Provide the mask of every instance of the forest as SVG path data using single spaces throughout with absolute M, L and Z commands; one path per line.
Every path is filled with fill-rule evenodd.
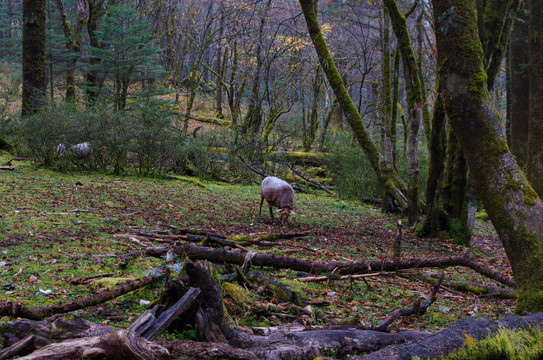
M 126 359 L 543 359 L 543 108 L 543 2 L 535 0 L 180 0 L 0 0 L 0 335 L 0 359 Z

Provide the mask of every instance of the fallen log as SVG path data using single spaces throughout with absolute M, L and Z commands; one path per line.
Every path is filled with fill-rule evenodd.
M 473 317 L 463 319 L 448 328 L 437 333 L 417 341 L 383 349 L 366 355 L 358 356 L 351 356 L 349 360 L 398 360 L 411 359 L 415 357 L 426 359 L 440 358 L 449 354 L 475 341 L 480 341 L 495 334 L 502 327 L 509 329 L 523 329 L 531 327 L 543 329 L 543 313 L 536 313 L 524 316 L 513 316 L 496 321 L 487 318 Z
M 104 335 L 66 340 L 62 342 L 50 344 L 26 356 L 19 358 L 21 360 L 50 360 L 83 359 L 142 360 L 153 360 L 170 359 L 170 354 L 165 348 L 161 346 L 136 335 L 132 328 L 127 329 Z
M 511 287 L 515 287 L 514 281 L 491 269 L 475 262 L 464 256 L 458 256 L 423 259 L 414 259 L 394 260 L 390 259 L 365 262 L 338 263 L 340 262 L 320 263 L 289 257 L 264 254 L 255 254 L 251 261 L 253 266 L 271 266 L 279 268 L 287 268 L 297 271 L 303 271 L 309 273 L 335 273 L 339 275 L 346 274 L 364 274 L 379 271 L 396 271 L 401 269 L 444 268 L 452 266 L 460 266 L 467 267 L 489 278 Z M 174 246 L 174 252 L 180 256 L 187 256 L 192 260 L 207 260 L 218 264 L 228 263 L 242 265 L 246 255 L 226 250 L 190 245 Z M 160 256 L 166 253 L 170 248 L 166 247 L 150 247 L 146 249 L 146 254 L 150 256 Z
M 505 299 L 517 299 L 517 291 L 500 287 L 476 283 L 470 283 L 455 281 L 448 279 L 444 279 L 442 285 L 448 288 L 463 292 L 471 293 L 480 296 L 493 296 Z M 435 284 L 439 280 L 435 277 L 424 274 L 420 274 L 403 274 L 401 275 L 407 278 L 416 279 L 431 284 Z
M 5 349 L 1 351 L 0 352 L 0 360 L 3 360 L 8 359 L 15 356 L 28 347 L 33 343 L 35 336 L 33 335 L 28 335 L 28 336 Z
M 29 308 L 20 303 L 15 303 L 8 301 L 0 304 L 0 316 L 21 317 L 33 320 L 41 320 L 55 314 L 71 312 L 84 308 L 100 304 L 118 297 L 147 285 L 161 277 L 154 275 L 150 275 L 139 279 L 128 281 L 124 284 L 116 287 L 110 290 L 106 290 L 90 296 L 65 303 Z

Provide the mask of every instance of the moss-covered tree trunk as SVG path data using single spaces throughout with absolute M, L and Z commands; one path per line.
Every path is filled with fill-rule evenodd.
M 486 86 L 487 80 L 483 62 L 483 50 L 477 29 L 477 9 L 473 0 L 433 0 L 440 76 L 443 83 L 443 98 L 448 117 L 462 147 L 472 176 L 474 185 L 504 246 L 508 258 L 511 264 L 518 289 L 516 312 L 533 311 L 543 311 L 543 204 L 520 169 L 508 147 Z
M 89 11 L 87 21 L 87 29 L 90 45 L 95 48 L 100 48 L 100 44 L 97 33 L 103 10 L 102 9 L 104 0 L 88 0 L 88 7 Z M 97 100 L 99 93 L 99 78 L 97 70 L 95 68 L 101 59 L 96 56 L 90 56 L 89 61 L 89 68 L 86 74 L 86 91 L 88 104 L 91 105 Z
M 395 119 L 392 118 L 392 105 L 393 107 L 391 88 L 391 68 L 390 64 L 391 60 L 390 51 L 390 21 L 387 7 L 383 5 L 383 30 L 382 61 L 381 72 L 382 70 L 383 81 L 382 100 L 384 108 L 384 128 L 385 132 L 384 139 L 384 157 L 388 167 L 394 168 L 394 152 L 395 144 L 393 136 L 393 126 L 395 131 L 396 124 Z M 383 195 L 382 210 L 386 212 L 393 210 L 393 200 L 389 194 L 385 191 Z
M 510 136 L 511 150 L 515 156 L 520 166 L 525 170 L 527 156 L 529 112 L 529 73 L 528 16 L 527 7 L 522 6 L 517 15 L 517 19 L 514 23 L 511 34 L 509 62 L 510 90 L 508 93 L 510 101 L 510 127 L 511 131 Z
M 426 206 L 427 210 L 424 220 L 417 225 L 417 236 L 428 236 L 433 237 L 439 235 L 440 225 L 440 217 L 441 209 L 439 201 L 442 189 L 446 149 L 446 140 L 445 111 L 442 99 L 440 95 L 441 91 L 438 84 L 438 92 L 434 107 L 431 130 L 430 155 L 426 192 Z
M 30 115 L 38 111 L 45 103 L 46 79 L 46 0 L 23 0 L 23 79 L 22 102 L 22 116 Z
M 316 68 L 315 76 L 312 82 L 312 102 L 311 111 L 309 115 L 309 122 L 308 126 L 307 131 L 304 131 L 304 137 L 303 141 L 304 149 L 306 152 L 310 151 L 316 138 L 316 134 L 318 126 L 318 113 L 319 105 L 321 97 L 321 90 L 324 80 L 321 74 L 321 67 L 319 64 Z
M 329 52 L 319 25 L 317 19 L 316 11 L 312 0 L 299 0 L 306 22 L 308 30 L 321 65 L 326 75 L 327 79 L 337 98 L 346 119 L 351 127 L 356 138 L 362 148 L 385 191 L 389 193 L 396 201 L 396 205 L 403 210 L 407 210 L 406 186 L 393 167 L 387 166 L 385 159 L 380 153 L 368 134 L 365 129 L 361 116 L 351 98 Z
M 521 0 L 476 0 L 478 12 L 478 25 L 479 35 L 483 48 L 484 55 L 483 60 L 484 67 L 487 74 L 487 83 L 489 91 L 493 89 L 495 77 L 500 70 L 505 51 L 509 42 L 510 31 Z
M 527 165 L 528 178 L 539 196 L 543 196 L 543 1 L 529 0 L 529 67 L 530 71 L 529 88 L 529 123 L 528 146 L 528 160 Z
M 384 4 L 388 8 L 392 27 L 398 42 L 398 47 L 401 54 L 404 72 L 404 77 L 406 85 L 408 114 L 409 118 L 408 129 L 408 145 L 407 149 L 408 157 L 408 190 L 407 194 L 408 202 L 408 215 L 409 223 L 413 224 L 417 222 L 419 214 L 419 188 L 418 184 L 419 176 L 418 137 L 422 112 L 422 107 L 425 106 L 425 99 L 423 99 L 423 94 L 420 71 L 415 54 L 412 48 L 408 30 L 406 17 L 402 15 L 398 7 L 396 0 L 384 0 Z
M 65 38 L 65 47 L 68 53 L 66 76 L 66 102 L 71 102 L 75 101 L 76 95 L 75 89 L 76 85 L 76 77 L 75 79 L 76 70 L 77 56 L 80 50 L 80 40 L 85 17 L 85 2 L 81 1 L 78 7 L 78 16 L 75 31 L 72 31 L 62 0 L 56 0 L 57 7 L 60 15 L 61 16 L 62 26 Z

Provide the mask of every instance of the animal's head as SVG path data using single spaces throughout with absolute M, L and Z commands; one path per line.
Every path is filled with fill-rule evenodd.
M 281 208 L 280 213 L 281 213 L 280 217 L 282 225 L 283 224 L 285 224 L 287 222 L 288 218 L 289 217 L 291 213 L 291 209 L 287 207 L 283 207 L 285 208 Z

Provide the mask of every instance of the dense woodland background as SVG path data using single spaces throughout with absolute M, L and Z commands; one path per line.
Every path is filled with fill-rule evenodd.
M 458 254 L 466 245 L 479 261 L 491 267 L 496 255 L 505 278 L 493 274 L 489 278 L 518 289 L 516 314 L 543 310 L 542 239 L 542 136 L 541 119 L 543 31 L 540 6 L 535 0 L 481 1 L 324 1 L 256 0 L 251 2 L 190 0 L 185 1 L 59 0 L 23 1 L 1 0 L 0 9 L 0 149 L 10 156 L 3 168 L 11 170 L 12 162 L 30 158 L 37 167 L 60 173 L 152 179 L 180 180 L 201 186 L 210 181 L 226 184 L 258 184 L 264 175 L 278 175 L 294 185 L 302 209 L 320 201 L 300 194 L 325 194 L 336 201 L 362 201 L 377 207 L 391 224 L 370 230 L 387 239 L 396 269 L 411 266 L 400 262 L 401 219 L 406 222 L 405 234 L 417 244 L 435 240 L 444 248 L 410 255 L 423 259 L 442 256 L 428 267 L 467 266 L 488 277 L 488 271 L 458 260 L 444 260 L 443 256 Z M 219 187 L 208 196 L 198 194 L 193 202 L 212 202 L 218 196 L 240 205 L 228 221 L 219 216 L 220 211 L 183 200 L 172 207 L 182 214 L 188 208 L 209 221 L 183 215 L 183 221 L 234 236 L 249 232 L 255 218 L 245 212 L 243 199 L 227 197 Z M 302 216 L 321 217 L 321 221 L 295 220 L 289 229 L 268 225 L 258 231 L 307 232 L 318 228 L 322 237 L 335 239 L 325 245 L 342 249 L 346 237 L 360 236 L 360 229 L 352 229 L 351 206 L 343 202 L 346 223 L 340 224 L 312 209 Z M 222 328 L 229 344 L 239 345 L 241 340 Z M 485 255 L 479 254 L 481 243 L 494 249 Z M 6 188 L 16 189 L 18 182 L 13 176 Z M 499 297 L 516 297 L 492 287 Z M 146 217 L 164 219 L 147 208 Z M 29 173 L 23 173 L 31 185 L 37 180 Z M 123 225 L 109 233 L 128 231 L 123 219 Z M 5 219 L 7 239 L 14 233 Z M 138 227 L 153 226 L 150 218 Z M 503 262 L 504 250 L 511 267 Z M 501 304 L 508 314 L 510 303 Z M 161 187 L 157 194 L 173 190 Z

